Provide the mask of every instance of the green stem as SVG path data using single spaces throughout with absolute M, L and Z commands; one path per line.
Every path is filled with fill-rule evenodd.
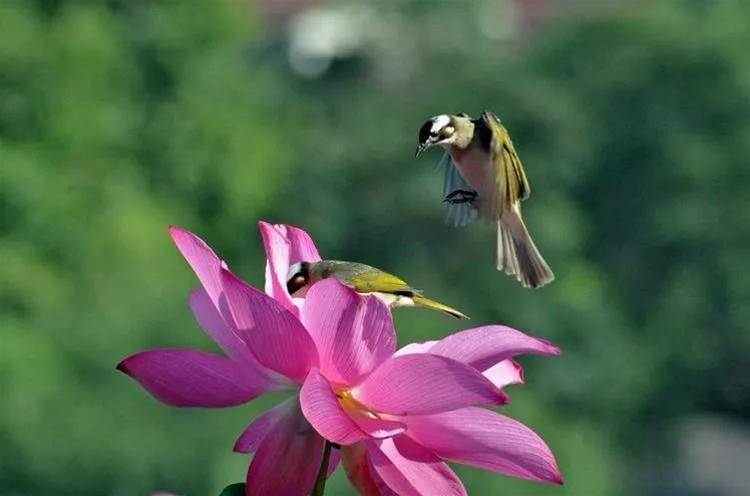
M 313 491 L 310 496 L 323 496 L 325 491 L 325 487 L 327 480 L 330 455 L 332 446 L 330 442 L 326 441 L 320 468 L 318 473 Z

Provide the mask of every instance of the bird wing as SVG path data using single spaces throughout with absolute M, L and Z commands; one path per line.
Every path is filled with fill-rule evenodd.
M 444 174 L 443 197 L 444 197 L 457 190 L 470 191 L 474 191 L 472 187 L 464 180 L 457 168 L 453 163 L 448 152 L 445 152 L 438 165 L 444 167 Z M 453 227 L 464 227 L 476 218 L 476 210 L 469 202 L 457 204 L 455 203 L 446 203 L 446 223 Z
M 362 293 L 378 292 L 396 294 L 403 294 L 408 295 L 422 293 L 416 290 L 403 280 L 396 276 L 368 266 L 368 270 L 363 270 L 354 275 L 345 282 L 352 286 L 355 291 Z
M 530 193 L 530 187 L 523 167 L 506 128 L 501 124 L 499 119 L 492 112 L 483 112 L 482 121 L 490 130 L 492 135 L 490 146 L 490 158 L 495 182 L 497 187 L 495 188 L 496 194 L 492 201 L 495 213 L 509 207 L 516 205 L 518 201 L 526 199 Z

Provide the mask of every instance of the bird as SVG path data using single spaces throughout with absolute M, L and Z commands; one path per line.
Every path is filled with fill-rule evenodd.
M 469 317 L 455 309 L 425 297 L 422 291 L 414 288 L 398 277 L 374 267 L 361 263 L 332 260 L 325 260 L 314 262 L 302 261 L 291 265 L 288 272 L 287 281 L 287 288 L 290 295 L 295 296 L 303 296 L 311 285 L 321 280 L 332 277 L 361 294 L 372 294 L 385 303 L 389 308 L 406 307 L 421 307 L 436 310 L 460 320 L 468 319 Z
M 473 119 L 465 113 L 437 115 L 426 121 L 420 128 L 416 156 L 434 146 L 441 146 L 446 152 L 441 161 L 446 167 L 444 183 L 444 201 L 448 204 L 447 221 L 454 226 L 464 226 L 479 216 L 497 224 L 497 269 L 517 278 L 524 287 L 537 288 L 554 281 L 554 275 L 537 248 L 523 220 L 521 212 L 521 202 L 530 196 L 530 186 L 520 159 L 506 129 L 494 113 L 486 111 L 479 118 Z

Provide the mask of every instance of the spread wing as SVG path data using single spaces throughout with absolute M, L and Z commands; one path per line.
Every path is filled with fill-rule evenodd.
M 465 181 L 451 160 L 448 152 L 445 152 L 438 165 L 444 167 L 445 170 L 444 175 L 443 198 L 457 190 L 468 191 L 474 191 L 472 187 Z M 462 227 L 468 224 L 476 218 L 477 214 L 476 209 L 468 202 L 466 203 L 446 203 L 446 223 L 453 227 Z
M 482 122 L 490 129 L 492 137 L 490 145 L 490 158 L 492 162 L 492 168 L 497 186 L 497 196 L 492 201 L 500 210 L 496 209 L 493 211 L 501 211 L 516 204 L 521 200 L 526 199 L 530 193 L 530 187 L 522 165 L 507 131 L 498 118 L 492 112 L 485 112 L 482 116 Z

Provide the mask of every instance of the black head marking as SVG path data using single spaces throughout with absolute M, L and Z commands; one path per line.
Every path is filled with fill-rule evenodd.
M 430 137 L 431 130 L 433 125 L 433 121 L 432 119 L 425 122 L 421 128 L 419 132 L 419 143 L 424 144 L 428 142 Z
M 287 289 L 290 295 L 292 295 L 308 284 L 310 277 L 310 263 L 303 261 L 290 267 L 290 269 L 287 280 Z

